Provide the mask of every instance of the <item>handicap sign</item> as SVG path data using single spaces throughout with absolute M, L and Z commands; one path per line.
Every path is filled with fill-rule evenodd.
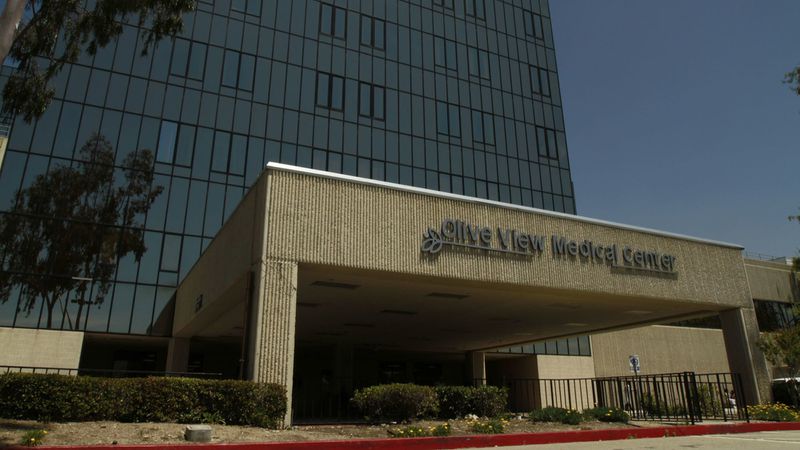
M 641 368 L 640 365 L 640 361 L 639 356 L 634 354 L 629 356 L 629 360 L 630 368 L 631 371 L 638 374 Z

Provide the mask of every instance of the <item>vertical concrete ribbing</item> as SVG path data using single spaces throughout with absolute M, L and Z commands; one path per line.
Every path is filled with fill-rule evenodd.
M 724 311 L 719 314 L 731 372 L 740 373 L 749 404 L 753 404 L 770 401 L 771 395 L 769 372 L 763 354 L 756 344 L 759 338 L 759 331 L 754 308 L 739 308 Z
M 297 281 L 297 263 L 283 261 L 265 260 L 260 271 L 262 289 L 259 293 L 255 310 L 257 315 L 256 320 L 259 332 L 253 350 L 253 377 L 255 381 L 276 383 L 286 386 L 288 404 L 285 423 L 289 425 L 291 416 L 292 381 L 295 343 L 296 303 Z

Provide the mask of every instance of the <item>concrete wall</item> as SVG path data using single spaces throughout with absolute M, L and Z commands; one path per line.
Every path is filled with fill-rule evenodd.
M 269 169 L 268 203 L 270 208 L 266 254 L 271 258 L 309 263 L 492 283 L 499 283 L 556 290 L 568 290 L 577 297 L 584 295 L 586 300 L 601 294 L 656 298 L 715 305 L 722 308 L 745 307 L 751 304 L 740 249 L 704 243 L 578 220 L 572 216 L 529 212 L 508 205 L 458 200 L 345 180 Z M 429 227 L 438 228 L 444 218 L 456 218 L 489 227 L 502 226 L 547 236 L 558 234 L 576 240 L 588 239 L 600 244 L 616 244 L 676 255 L 678 274 L 676 278 L 631 275 L 612 272 L 608 266 L 567 258 L 554 258 L 548 253 L 532 258 L 501 258 L 489 253 L 443 251 L 434 259 L 425 257 L 419 250 L 423 232 Z
M 796 277 L 792 270 L 791 266 L 785 264 L 770 262 L 746 259 L 744 263 L 749 284 L 753 299 L 774 301 L 789 302 L 800 300 L 800 295 L 798 295 L 798 286 Z
M 487 362 L 487 370 L 490 382 L 502 382 L 510 388 L 509 395 L 510 408 L 517 412 L 528 411 L 549 406 L 555 406 L 581 410 L 595 406 L 591 393 L 591 383 L 588 379 L 596 376 L 592 357 L 543 355 L 532 355 L 519 357 L 497 359 Z
M 7 146 L 8 140 L 7 136 L 0 136 L 0 169 L 2 169 L 4 161 L 4 158 Z
M 84 332 L 27 329 L 21 328 L 0 328 L 0 366 L 17 366 L 63 368 L 78 369 L 84 336 Z
M 192 268 L 177 290 L 173 335 L 190 338 L 200 323 L 214 320 L 230 308 L 232 302 L 243 301 L 246 294 L 247 274 L 263 261 L 262 244 L 264 222 L 264 197 L 265 183 L 257 183 L 255 188 L 251 189 L 226 222 L 198 261 Z M 203 298 L 203 306 L 200 311 L 195 311 L 195 301 L 201 294 Z M 237 298 L 231 301 L 232 296 Z
M 592 347 L 595 372 L 598 377 L 631 375 L 628 360 L 629 355 L 639 354 L 642 374 L 651 374 L 690 371 L 698 373 L 707 373 L 730 372 L 722 330 L 668 326 L 648 326 L 639 328 L 615 332 L 592 335 Z

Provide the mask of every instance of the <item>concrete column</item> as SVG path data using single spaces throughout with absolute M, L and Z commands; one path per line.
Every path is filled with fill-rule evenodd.
M 190 338 L 170 338 L 168 346 L 168 351 L 166 361 L 166 372 L 187 372 L 190 352 Z
M 287 412 L 284 423 L 287 426 L 291 424 L 292 389 L 295 343 L 296 302 L 297 292 L 297 277 L 298 267 L 296 262 L 267 260 L 261 265 L 256 282 L 251 315 L 251 321 L 249 350 L 251 363 L 248 368 L 248 378 L 258 382 L 267 382 L 280 384 L 286 387 L 287 397 Z
M 466 352 L 466 374 L 469 382 L 476 384 L 486 385 L 486 376 L 485 353 L 477 351 Z
M 760 337 L 754 308 L 736 308 L 719 313 L 730 370 L 741 375 L 744 388 L 748 403 L 753 404 L 771 401 L 771 393 L 769 372 L 763 353 L 757 348 L 756 343 Z

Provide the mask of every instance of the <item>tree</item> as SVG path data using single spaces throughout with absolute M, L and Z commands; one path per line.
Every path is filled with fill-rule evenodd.
M 790 85 L 791 90 L 800 96 L 800 66 L 798 66 L 793 69 L 785 74 L 784 82 Z
M 114 168 L 115 157 L 113 146 L 102 136 L 95 133 L 80 150 L 72 167 L 62 164 L 35 178 L 31 185 L 18 191 L 12 207 L 0 218 L 0 302 L 8 302 L 12 289 L 20 289 L 19 311 L 30 313 L 41 299 L 46 307 L 48 328 L 52 328 L 55 306 L 60 303 L 65 310 L 65 296 L 74 291 L 79 294 L 77 317 L 74 322 L 69 318 L 69 328 L 80 329 L 80 320 L 85 304 L 101 304 L 107 293 L 119 259 L 131 253 L 138 262 L 146 249 L 144 243 L 143 218 L 163 188 L 151 187 L 153 179 L 153 153 L 147 149 L 133 152 L 123 159 L 122 168 Z M 87 284 L 94 284 L 94 300 L 85 301 Z
M 793 267 L 795 271 L 800 271 L 800 257 L 794 257 L 793 260 Z M 800 222 L 800 215 L 794 215 L 788 217 L 789 221 L 796 221 Z M 800 68 L 798 68 L 798 71 L 800 71 Z
M 783 329 L 773 332 L 763 333 L 757 344 L 762 351 L 769 362 L 776 366 L 785 367 L 789 379 L 787 383 L 788 387 L 788 393 L 791 399 L 793 406 L 797 407 L 800 403 L 800 393 L 798 393 L 798 386 L 797 377 L 800 376 L 800 325 L 795 321 Z M 797 309 L 794 314 L 798 314 Z
M 83 51 L 93 55 L 122 33 L 124 22 L 145 26 L 142 38 L 144 42 L 143 53 L 163 38 L 181 31 L 183 26 L 182 14 L 194 10 L 196 0 L 98 0 L 94 1 L 72 0 L 6 0 L 5 7 L 0 15 L 0 62 L 9 56 L 18 62 L 17 70 L 9 79 L 3 91 L 3 114 L 22 114 L 25 120 L 29 122 L 43 113 L 55 94 L 49 83 L 66 64 L 75 62 Z

